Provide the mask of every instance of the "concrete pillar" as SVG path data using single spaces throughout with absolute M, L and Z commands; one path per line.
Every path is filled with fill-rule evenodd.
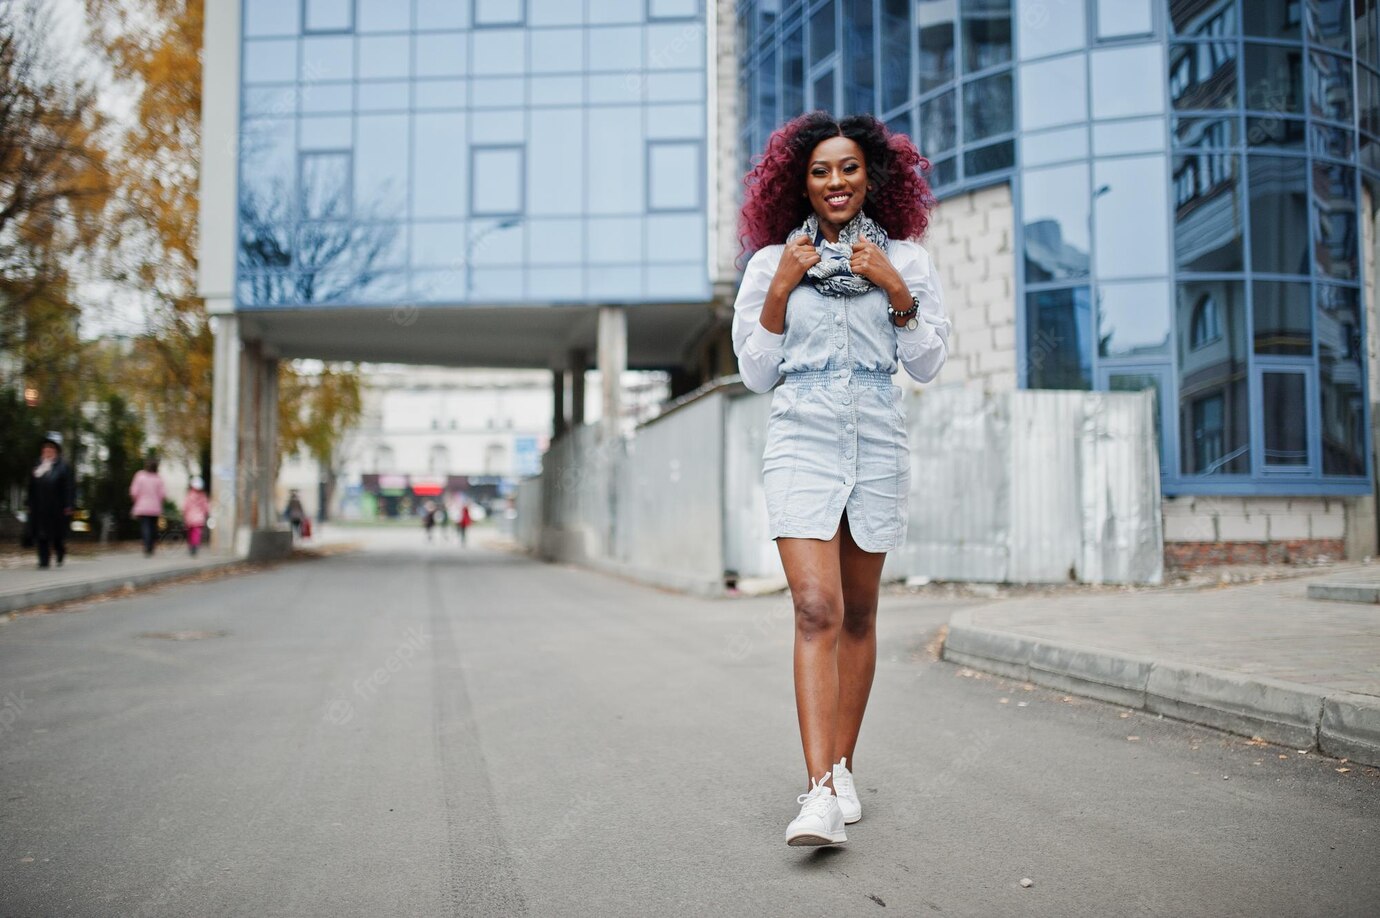
M 260 473 L 256 493 L 256 528 L 270 529 L 279 527 L 275 491 L 278 455 L 277 443 L 278 435 L 278 359 L 261 352 L 258 361 L 258 393 L 257 465 Z
M 566 430 L 566 418 L 564 404 L 564 383 L 565 379 L 564 370 L 560 369 L 552 369 L 553 411 L 553 438 L 563 435 Z
M 569 355 L 569 367 L 571 378 L 571 400 L 570 423 L 573 428 L 579 428 L 584 424 L 585 416 L 585 372 L 587 368 L 587 355 L 583 349 L 573 349 Z
M 597 362 L 601 375 L 603 412 L 601 422 L 601 433 L 606 438 L 614 438 L 620 435 L 622 410 L 621 397 L 621 376 L 627 367 L 627 323 L 625 306 L 601 306 L 599 312 L 597 338 Z
M 215 551 L 228 554 L 234 551 L 234 538 L 238 527 L 239 471 L 239 411 L 241 348 L 238 318 L 232 314 L 217 314 L 210 317 L 213 335 L 212 465 L 210 486 L 211 512 L 216 523 L 211 545 Z

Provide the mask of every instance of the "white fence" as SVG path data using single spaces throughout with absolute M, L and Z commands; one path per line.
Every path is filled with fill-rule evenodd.
M 1153 583 L 1161 580 L 1163 560 L 1158 463 L 1151 394 L 1018 391 L 993 395 L 960 388 L 937 388 L 907 399 L 912 466 L 908 544 L 890 555 L 883 575 L 896 580 L 914 575 L 960 581 Z M 557 441 L 545 457 L 543 476 L 523 483 L 518 492 L 518 535 L 523 544 L 542 557 L 613 569 L 655 584 L 707 593 L 720 593 L 727 578 L 780 577 L 782 568 L 769 537 L 760 470 L 770 399 L 729 383 L 706 392 L 642 426 L 631 440 L 600 442 L 597 426 L 584 427 Z

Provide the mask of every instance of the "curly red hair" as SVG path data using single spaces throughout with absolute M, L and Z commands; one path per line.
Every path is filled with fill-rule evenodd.
M 818 144 L 827 138 L 843 136 L 855 141 L 863 150 L 865 167 L 875 189 L 868 192 L 862 209 L 893 238 L 920 240 L 929 224 L 929 211 L 937 201 L 921 173 L 931 166 L 907 135 L 890 132 L 883 122 L 870 115 L 853 115 L 838 121 L 822 110 L 798 116 L 772 133 L 761 157 L 744 179 L 745 192 L 740 217 L 740 234 L 744 255 L 771 244 L 784 243 L 789 232 L 804 222 L 812 209 L 804 193 L 808 158 Z

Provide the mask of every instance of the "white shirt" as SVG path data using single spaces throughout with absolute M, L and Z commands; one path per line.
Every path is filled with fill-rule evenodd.
M 941 282 L 928 253 L 920 244 L 907 240 L 890 240 L 887 254 L 910 291 L 919 299 L 919 327 L 915 329 L 896 328 L 898 362 L 912 378 L 924 384 L 933 380 L 947 359 L 951 324 L 944 310 Z M 771 283 L 785 248 L 784 244 L 765 247 L 754 254 L 748 264 L 735 302 L 732 332 L 733 345 L 744 384 L 753 392 L 766 392 L 779 381 L 784 360 L 784 333 L 772 333 L 760 325 L 760 315 Z

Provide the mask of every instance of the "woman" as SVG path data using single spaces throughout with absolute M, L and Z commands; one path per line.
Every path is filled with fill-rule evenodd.
M 209 500 L 204 488 L 204 480 L 199 476 L 195 476 L 190 480 L 188 490 L 185 496 L 182 509 L 184 526 L 190 555 L 196 556 L 203 536 L 203 531 L 209 517 Z
M 146 461 L 143 469 L 137 472 L 132 480 L 129 493 L 133 503 L 131 513 L 139 522 L 144 554 L 147 558 L 153 555 L 156 542 L 158 520 L 162 514 L 165 495 L 165 484 L 158 472 L 159 460 L 151 455 Z
M 761 393 L 776 385 L 763 460 L 763 479 L 770 524 L 788 581 L 795 611 L 794 675 L 797 709 L 810 790 L 796 799 L 802 810 L 787 828 L 788 845 L 827 845 L 846 841 L 845 825 L 862 817 L 850 767 L 874 673 L 876 652 L 875 616 L 885 553 L 901 546 L 906 536 L 909 457 L 901 389 L 891 383 L 898 363 L 917 381 L 929 382 L 947 360 L 949 327 L 937 274 L 919 239 L 935 200 L 917 170 L 928 166 L 910 141 L 867 114 L 836 121 L 825 112 L 798 117 L 772 134 L 763 156 L 747 177 L 742 223 L 745 250 L 753 250 L 735 305 L 733 340 L 744 384 Z
M 75 504 L 75 481 L 71 466 L 64 461 L 61 454 L 61 433 L 49 432 L 41 442 L 39 463 L 33 468 L 28 484 L 26 508 L 26 535 L 37 547 L 39 569 L 49 568 L 51 556 L 55 555 L 57 565 L 61 568 L 65 559 L 65 542 Z

